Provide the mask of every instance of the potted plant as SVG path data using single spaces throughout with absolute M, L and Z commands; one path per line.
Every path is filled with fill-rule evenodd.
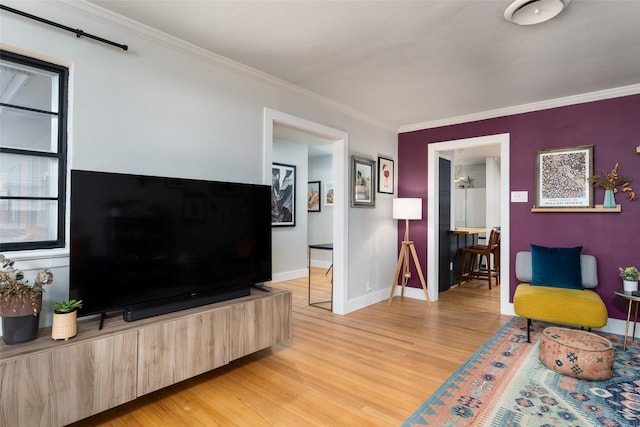
M 620 267 L 619 272 L 620 276 L 623 280 L 624 291 L 631 292 L 638 291 L 638 282 L 640 279 L 640 271 L 635 267 Z
M 8 344 L 14 344 L 33 340 L 38 336 L 39 318 L 42 306 L 42 295 L 44 291 L 43 286 L 51 284 L 53 280 L 53 274 L 48 270 L 40 271 L 36 276 L 32 286 L 24 278 L 24 273 L 14 267 L 14 261 L 0 254 L 0 315 L 2 319 L 3 341 Z
M 619 167 L 619 163 L 616 163 L 610 173 L 606 174 L 596 175 L 589 178 L 590 183 L 595 187 L 600 187 L 605 189 L 605 194 L 603 206 L 605 208 L 615 208 L 616 206 L 615 198 L 614 194 L 618 191 L 618 187 L 620 187 L 620 191 L 631 201 L 636 200 L 636 195 L 632 188 L 629 185 L 630 178 L 618 174 Z
M 74 300 L 56 302 L 51 305 L 54 312 L 53 316 L 52 333 L 52 340 L 62 339 L 67 340 L 73 337 L 77 334 L 77 310 L 82 307 L 82 300 L 78 301 L 74 299 Z

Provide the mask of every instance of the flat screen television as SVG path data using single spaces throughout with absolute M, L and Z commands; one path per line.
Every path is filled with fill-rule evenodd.
M 134 320 L 191 307 L 248 295 L 251 287 L 271 280 L 271 205 L 270 186 L 77 170 L 71 170 L 70 254 L 70 298 L 84 301 L 79 316 L 123 310 L 124 320 Z

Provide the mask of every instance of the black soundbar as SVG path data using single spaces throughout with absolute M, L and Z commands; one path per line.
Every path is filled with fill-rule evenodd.
M 191 295 L 169 301 L 152 302 L 140 304 L 128 307 L 123 310 L 123 319 L 128 322 L 134 321 L 187 309 L 250 295 L 251 291 L 249 287 L 225 290 L 224 292 L 191 296 Z

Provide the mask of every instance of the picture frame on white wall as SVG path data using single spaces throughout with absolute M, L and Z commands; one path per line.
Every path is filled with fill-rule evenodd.
M 333 206 L 334 204 L 334 183 L 332 182 L 326 182 L 324 186 L 324 204 L 326 207 L 329 206 Z
M 366 207 L 371 208 L 375 207 L 375 160 L 368 159 L 356 156 L 352 156 L 351 179 L 351 207 Z
M 394 167 L 394 160 L 387 158 L 382 157 L 378 157 L 378 192 L 388 194 L 394 194 L 394 190 L 395 186 L 394 181 L 395 172 Z
M 309 181 L 308 184 L 307 198 L 308 212 L 321 212 L 321 181 Z
M 277 163 L 272 163 L 272 170 L 271 210 L 272 222 L 272 226 L 277 227 L 295 226 L 295 218 L 296 166 Z

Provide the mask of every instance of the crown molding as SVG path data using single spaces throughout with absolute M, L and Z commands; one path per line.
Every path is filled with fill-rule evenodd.
M 95 22 L 111 26 L 126 34 L 130 34 L 151 43 L 177 52 L 209 64 L 298 93 L 353 118 L 385 130 L 402 133 L 506 116 L 589 102 L 631 95 L 640 93 L 640 84 L 609 89 L 583 94 L 481 112 L 406 125 L 398 127 L 365 114 L 329 98 L 261 71 L 199 47 L 176 37 L 83 0 L 75 1 L 43 0 L 47 4 L 68 12 L 77 14 Z M 135 45 L 129 45 L 130 50 L 135 51 Z
M 516 106 L 480 112 L 462 116 L 453 117 L 401 126 L 398 130 L 398 133 L 403 133 L 465 123 L 524 113 L 590 102 L 621 97 L 640 93 L 640 84 L 625 86 L 572 96 L 548 100 Z
M 198 60 L 256 80 L 268 83 L 300 94 L 351 117 L 379 128 L 394 132 L 398 129 L 391 124 L 372 117 L 322 95 L 274 76 L 202 48 L 154 28 L 101 7 L 83 0 L 71 2 L 55 0 L 43 0 L 48 4 L 102 24 L 108 25 L 117 29 L 122 32 L 144 40 L 161 47 L 172 50 Z M 135 51 L 136 46 L 128 43 L 130 51 Z

